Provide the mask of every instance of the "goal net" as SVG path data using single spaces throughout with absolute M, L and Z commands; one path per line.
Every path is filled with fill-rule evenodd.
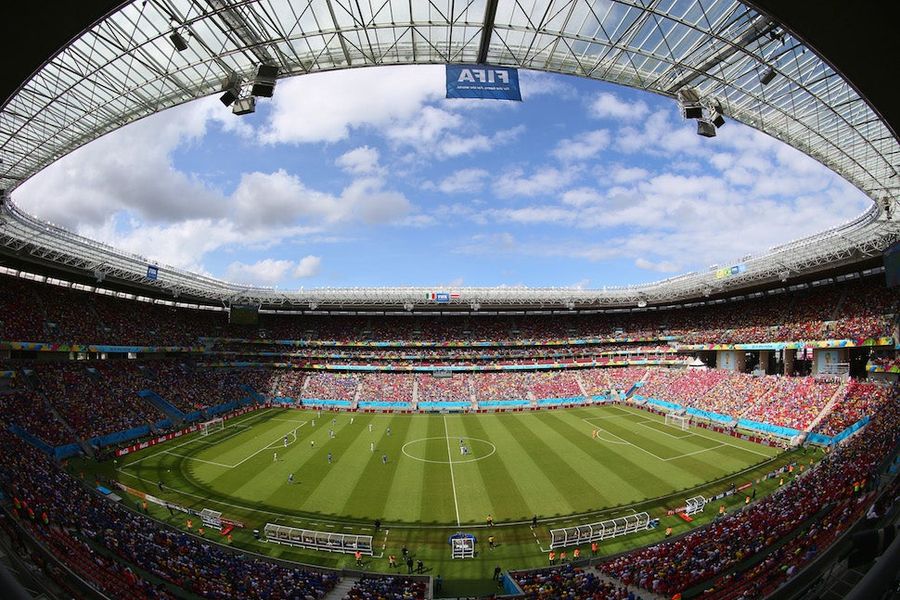
M 200 429 L 201 435 L 209 435 L 218 431 L 224 430 L 224 419 L 218 418 L 200 424 Z
M 684 415 L 680 415 L 672 413 L 665 414 L 665 424 L 669 426 L 678 427 L 684 430 L 688 430 L 688 421 L 689 421 L 688 417 Z

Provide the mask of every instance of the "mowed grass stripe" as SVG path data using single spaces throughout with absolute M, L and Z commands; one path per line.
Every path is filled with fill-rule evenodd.
M 522 496 L 527 507 L 526 514 L 541 514 L 549 506 L 569 510 L 568 500 L 540 466 L 527 453 L 516 435 L 518 425 L 513 423 L 515 419 L 514 415 L 505 413 L 496 413 L 491 415 L 490 437 L 485 437 L 497 447 L 497 453 L 489 459 L 499 461 L 503 468 L 522 490 Z M 492 508 L 495 521 L 515 520 L 519 517 L 511 511 L 507 511 L 505 506 L 494 504 Z M 481 417 L 489 415 L 476 415 L 475 422 L 481 422 Z
M 377 428 L 373 426 L 373 432 L 368 432 L 367 424 L 375 419 L 370 416 L 361 423 L 358 417 L 353 427 L 360 423 L 358 441 L 350 451 L 354 453 L 361 450 L 362 456 L 358 459 L 362 466 L 362 470 L 353 487 L 347 495 L 343 508 L 344 514 L 370 519 L 381 518 L 388 494 L 395 484 L 396 475 L 401 462 L 399 456 L 402 445 L 409 437 L 409 432 L 413 424 L 411 419 L 392 419 L 388 422 L 393 430 L 390 437 L 384 435 L 384 420 L 379 421 Z M 389 457 L 387 464 L 382 464 L 384 455 Z M 370 448 L 373 441 L 376 447 L 374 453 Z
M 562 440 L 556 439 L 556 435 L 551 433 L 549 428 L 538 419 L 529 418 L 530 415 L 514 415 L 512 419 L 503 421 L 515 435 L 531 458 L 541 468 L 541 476 L 556 486 L 564 498 L 569 512 L 577 512 L 584 506 L 586 497 L 596 500 L 601 491 L 585 476 L 584 465 L 578 462 L 584 457 L 583 453 L 572 453 L 574 446 Z
M 423 463 L 426 467 L 424 471 L 424 476 L 420 484 L 422 491 L 419 508 L 414 512 L 411 507 L 409 521 L 415 521 L 420 519 L 428 523 L 456 523 L 456 512 L 453 487 L 451 482 L 450 465 L 441 463 Z M 447 455 L 445 431 L 443 420 L 440 416 L 431 415 L 426 417 L 428 425 L 425 437 L 431 439 L 416 445 L 416 456 L 420 452 L 419 448 L 424 445 L 424 456 L 436 460 L 447 460 Z M 415 460 L 405 456 L 403 460 Z
M 321 442 L 317 441 L 315 453 L 308 462 L 307 470 L 314 478 L 303 502 L 300 506 L 301 510 L 328 515 L 341 515 L 342 506 L 337 499 L 344 499 L 363 475 L 365 468 L 365 460 L 370 456 L 368 441 L 359 437 L 360 424 L 354 419 L 354 425 L 349 424 L 351 416 L 346 414 L 329 415 L 323 421 L 322 431 L 318 434 L 323 436 Z M 330 439 L 327 431 L 333 427 L 335 432 L 335 439 Z M 332 453 L 332 463 L 328 464 L 328 453 Z M 332 417 L 336 418 L 336 424 L 332 427 Z M 351 518 L 357 515 L 343 515 Z
M 485 519 L 487 514 L 492 514 L 496 521 L 526 518 L 531 510 L 516 480 L 495 453 L 480 460 L 456 465 L 455 470 L 462 520 L 476 521 Z M 468 415 L 448 418 L 448 426 L 451 437 L 463 436 L 493 442 L 493 430 L 499 426 L 496 422 L 497 415 Z M 477 442 L 479 451 L 489 452 L 490 447 Z M 471 456 L 459 456 L 460 460 L 468 460 L 481 458 L 477 455 Z
M 574 447 L 571 451 L 580 453 L 588 457 L 581 461 L 598 491 L 599 496 L 595 502 L 582 510 L 586 510 L 632 502 L 668 491 L 670 487 L 666 478 L 659 476 L 656 468 L 661 462 L 627 445 L 613 444 L 594 439 L 589 435 L 590 428 L 585 425 L 583 411 L 558 411 L 544 420 L 545 424 L 556 432 L 560 438 Z
M 381 499 L 372 494 L 368 501 L 373 505 L 374 514 L 380 515 L 382 519 L 393 521 L 414 521 L 431 517 L 422 512 L 426 505 L 424 500 L 426 469 L 431 470 L 436 466 L 421 461 L 409 459 L 399 449 L 393 454 L 389 454 L 389 458 L 396 466 L 393 476 L 393 485 Z M 429 433 L 429 419 L 411 419 L 404 439 L 400 440 L 402 444 L 427 437 Z M 361 488 L 359 493 L 366 493 L 365 489 Z M 376 451 L 380 455 L 380 448 Z
M 553 415 L 549 414 L 534 425 L 536 430 L 547 430 L 546 437 L 556 439 L 558 448 L 588 479 L 590 487 L 583 490 L 574 489 L 572 493 L 577 495 L 576 510 L 585 511 L 634 501 L 665 487 L 665 482 L 647 468 L 647 457 L 634 455 L 633 459 L 619 452 L 628 446 L 611 446 L 592 439 L 588 428 L 582 427 L 577 415 L 568 416 L 565 412 L 556 411 Z

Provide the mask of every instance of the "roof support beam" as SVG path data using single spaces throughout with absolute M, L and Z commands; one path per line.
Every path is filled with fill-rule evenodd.
M 485 7 L 485 13 L 483 21 L 483 25 L 477 61 L 480 65 L 486 62 L 494 27 L 494 23 L 499 0 L 487 0 Z

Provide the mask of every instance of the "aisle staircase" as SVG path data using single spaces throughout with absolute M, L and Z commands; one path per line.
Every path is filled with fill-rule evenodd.
M 846 381 L 842 381 L 838 388 L 826 404 L 821 411 L 805 430 L 806 433 L 813 431 L 831 412 L 837 402 L 844 398 L 846 391 L 847 383 Z
M 325 600 L 342 600 L 345 596 L 354 586 L 359 580 L 359 578 L 349 577 L 343 577 L 339 583 L 322 599 Z
M 574 378 L 581 392 L 581 394 L 587 402 L 589 399 L 588 394 L 585 386 L 581 377 L 580 372 L 576 371 L 574 373 Z

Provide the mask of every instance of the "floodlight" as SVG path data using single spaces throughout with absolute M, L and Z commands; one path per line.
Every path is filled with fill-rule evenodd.
M 714 112 L 712 116 L 711 120 L 713 124 L 716 128 L 720 128 L 725 124 L 725 120 L 722 114 L 718 112 Z
M 769 84 L 776 76 L 776 72 L 773 67 L 769 67 L 760 77 L 759 82 L 764 86 Z
M 703 109 L 700 100 L 699 94 L 691 88 L 684 88 L 678 91 L 677 96 L 684 119 L 700 119 L 703 115 Z
M 711 138 L 716 136 L 716 129 L 712 121 L 705 119 L 698 119 L 697 124 L 697 134 L 701 136 Z
M 275 84 L 278 73 L 278 67 L 270 65 L 258 65 L 257 74 L 251 90 L 251 95 L 262 97 L 273 97 Z
M 188 44 L 184 37 L 175 29 L 169 37 L 172 44 L 178 52 L 183 52 L 188 48 Z
M 255 112 L 255 97 L 249 96 L 250 97 L 240 98 L 235 101 L 233 107 L 233 114 L 238 115 L 243 115 L 250 114 Z

